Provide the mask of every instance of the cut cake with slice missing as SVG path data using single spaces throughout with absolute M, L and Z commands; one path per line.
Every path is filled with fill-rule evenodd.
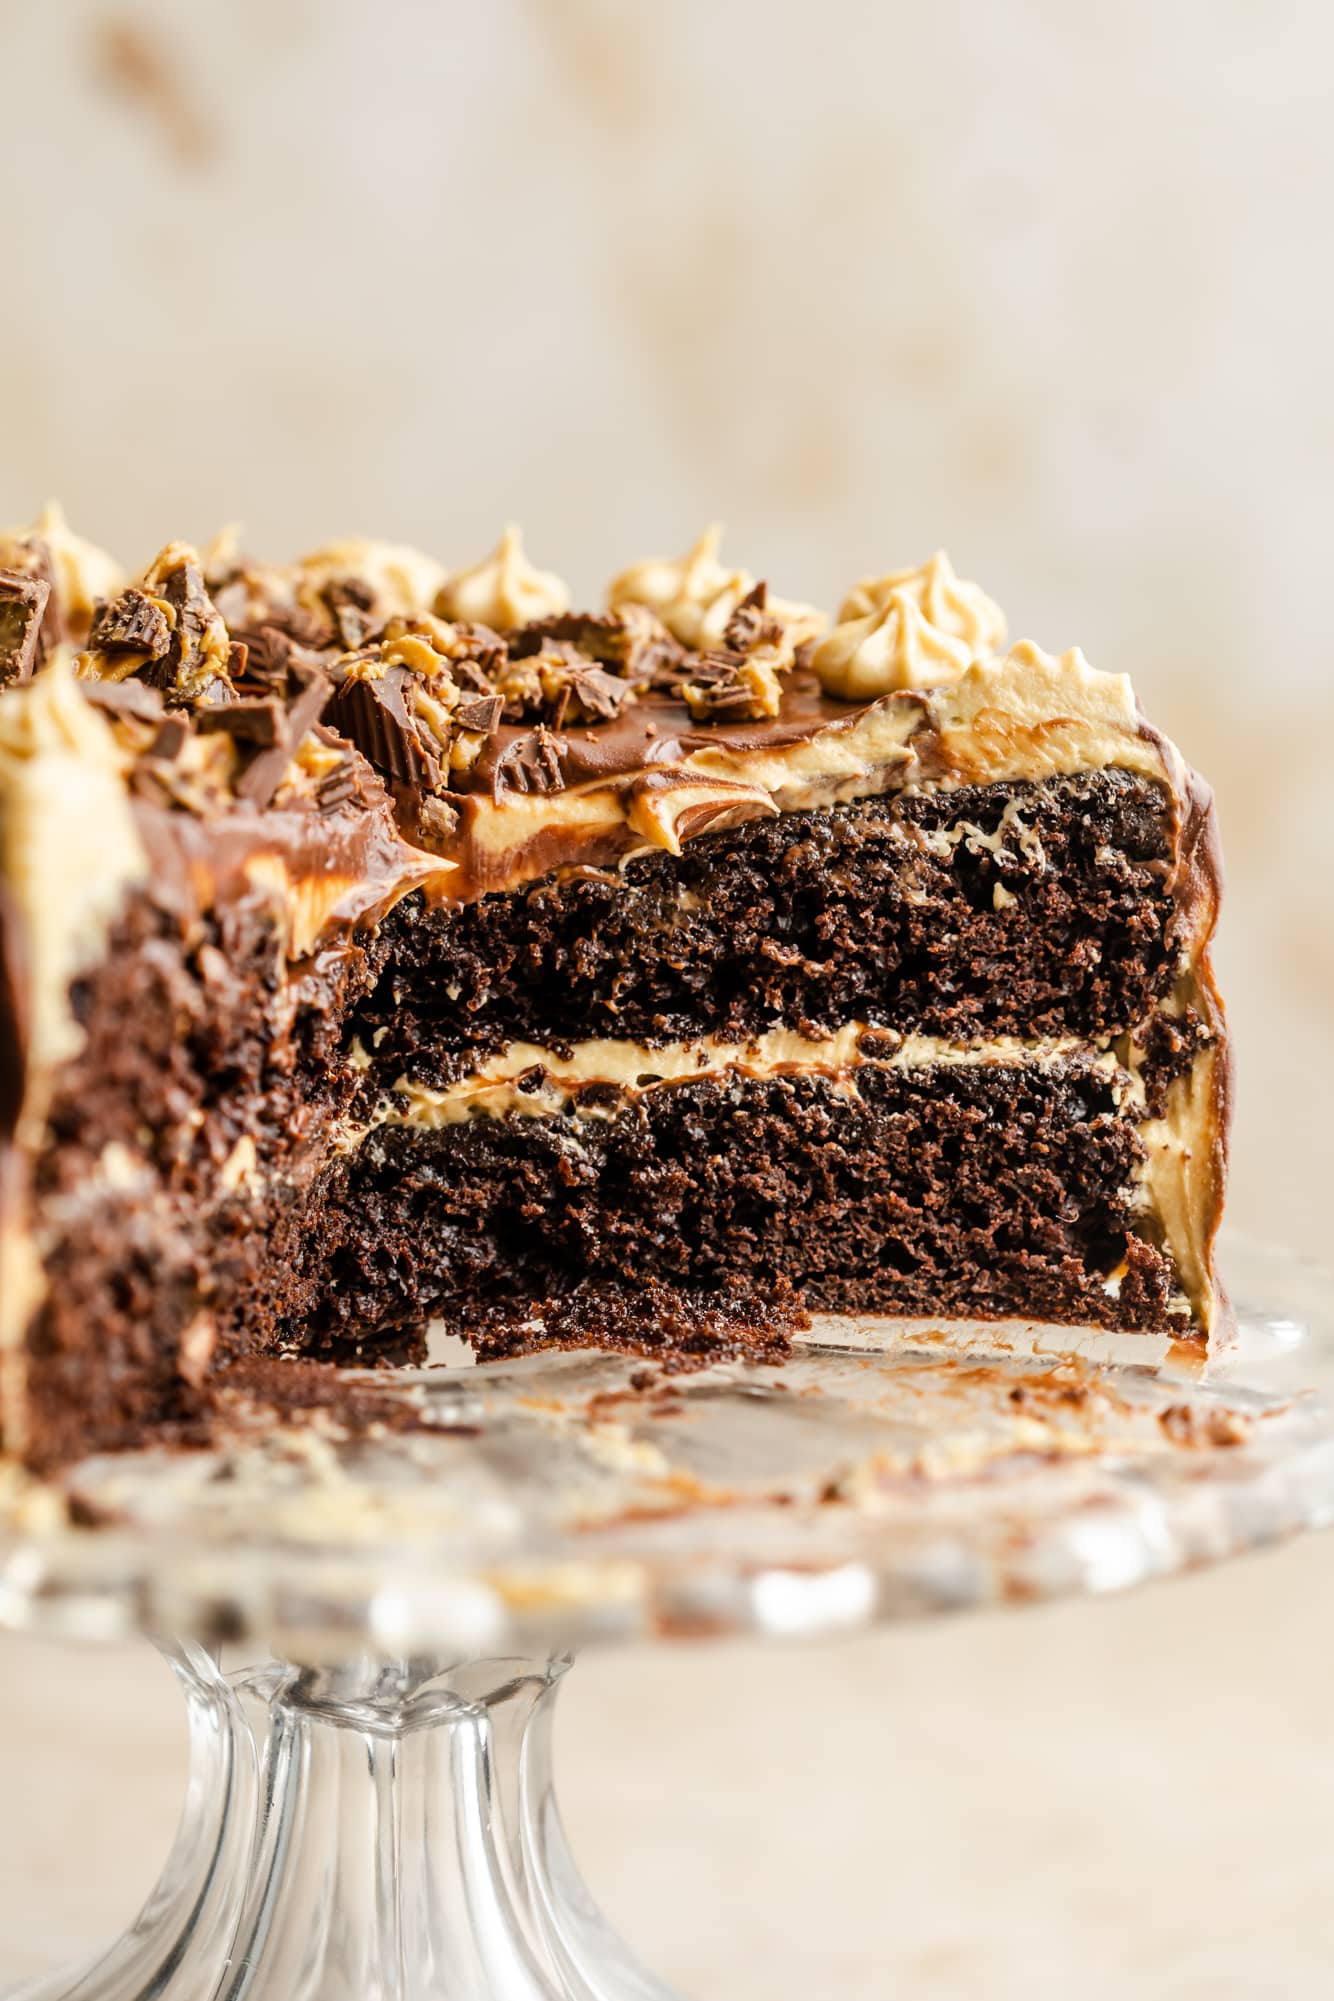
M 42 1469 L 192 1422 L 237 1359 L 278 1350 L 342 1362 L 415 1359 L 435 1317 L 491 1356 L 549 1343 L 620 1345 L 671 1360 L 781 1350 L 808 1312 L 1034 1320 L 1207 1338 L 1228 1324 L 1212 1260 L 1223 1191 L 1229 1053 L 1209 956 L 1220 886 L 1210 793 L 1139 712 L 1128 680 L 1006 639 L 999 610 L 943 558 L 858 584 L 832 622 L 723 564 L 712 534 L 679 563 L 644 563 L 615 579 L 602 612 L 573 612 L 561 580 L 531 568 L 512 530 L 487 562 L 453 576 L 414 550 L 350 541 L 286 567 L 174 543 L 132 584 L 53 516 L 0 542 L 0 1270 L 0 1422 L 4 1451 Z

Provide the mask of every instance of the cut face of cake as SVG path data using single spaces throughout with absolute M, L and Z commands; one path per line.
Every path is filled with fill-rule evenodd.
M 1002 614 L 943 558 L 857 584 L 832 620 L 724 565 L 713 533 L 679 562 L 642 563 L 614 580 L 603 611 L 574 612 L 562 581 L 531 567 L 513 530 L 482 565 L 453 575 L 414 550 L 348 541 L 288 567 L 174 543 L 132 582 L 51 517 L 0 542 L 0 1413 L 4 1450 L 41 1468 L 191 1421 L 238 1358 L 280 1352 L 354 1363 L 419 1358 L 432 1319 L 494 1356 L 552 1343 L 618 1345 L 668 1360 L 779 1353 L 809 1313 L 1032 1320 L 1205 1338 L 1226 1328 L 1212 1255 L 1222 1198 L 1229 1061 L 1209 956 L 1220 878 L 1211 795 L 1139 712 L 1128 680 L 1023 643 L 1007 652 Z

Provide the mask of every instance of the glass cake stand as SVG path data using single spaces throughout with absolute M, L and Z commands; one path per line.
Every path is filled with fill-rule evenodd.
M 922 1324 L 825 1322 L 782 1369 L 729 1365 L 675 1378 L 626 1357 L 554 1353 L 486 1367 L 418 1370 L 395 1377 L 375 1421 L 351 1427 L 320 1411 L 284 1423 L 238 1403 L 226 1443 L 194 1454 L 151 1452 L 87 1462 L 69 1478 L 78 1513 L 97 1530 L 60 1527 L 30 1495 L 0 1514 L 0 1625 L 83 1639 L 149 1633 L 175 1668 L 190 1718 L 190 1765 L 180 1829 L 159 1884 L 127 1935 L 93 1965 L 13 1989 L 28 2001 L 483 2001 L 671 2001 L 601 1920 L 569 1855 L 552 1787 L 554 1700 L 574 1649 L 617 1641 L 826 1635 L 963 1608 L 1116 1590 L 1334 1519 L 1334 1281 L 1289 1255 L 1233 1239 L 1225 1257 L 1242 1325 L 1237 1350 L 1209 1365 L 1133 1336 L 1119 1342 L 1019 1325 L 942 1334 Z M 257 1664 L 224 1674 L 222 1646 Z

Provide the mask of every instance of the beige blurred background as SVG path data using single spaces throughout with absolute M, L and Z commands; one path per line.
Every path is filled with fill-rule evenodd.
M 1241 1055 L 1233 1214 L 1246 1227 L 1327 1255 L 1334 1124 L 1334 915 L 1323 845 L 1334 759 L 1329 537 L 1334 529 L 1333 14 L 1323 0 L 962 0 L 950 6 L 860 0 L 487 1 L 233 0 L 215 7 L 0 2 L 5 186 L 0 519 L 22 519 L 57 492 L 79 528 L 137 563 L 168 537 L 242 520 L 252 547 L 285 555 L 344 530 L 399 536 L 466 563 L 519 515 L 534 555 L 589 596 L 629 557 L 680 550 L 708 518 L 725 518 L 737 557 L 787 594 L 830 601 L 864 569 L 917 561 L 940 543 L 1010 609 L 1012 629 L 1134 674 L 1147 706 L 1218 785 L 1231 867 L 1222 963 Z M 1317 1541 L 1129 1600 L 903 1633 L 802 1654 L 726 1649 L 588 1660 L 569 1689 L 563 1746 L 571 1831 L 614 1915 L 661 1971 L 708 1997 L 1327 1997 L 1334 1974 L 1334 1716 L 1327 1698 L 1332 1547 Z M 166 1674 L 139 1654 L 88 1656 L 0 1641 L 0 1977 L 33 1970 L 121 1919 L 150 1879 L 174 1817 L 180 1743 Z

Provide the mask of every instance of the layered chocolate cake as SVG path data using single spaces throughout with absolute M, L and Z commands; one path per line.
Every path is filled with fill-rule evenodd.
M 131 583 L 52 514 L 0 541 L 0 1146 L 0 1416 L 5 1451 L 40 1469 L 187 1423 L 244 1358 L 273 1353 L 357 1364 L 418 1358 L 436 1320 L 492 1356 L 552 1343 L 617 1345 L 673 1362 L 741 1352 L 775 1356 L 809 1313 L 1023 1319 L 1206 1337 L 1226 1324 L 1211 1257 L 1222 1196 L 1228 1061 L 1209 953 L 1220 884 L 1211 795 L 1139 712 L 1128 680 L 1006 638 L 1001 612 L 944 558 L 858 583 L 832 621 L 722 562 L 714 533 L 678 562 L 645 562 L 614 579 L 603 610 L 576 612 L 560 579 L 531 568 L 513 530 L 482 565 L 453 575 L 414 550 L 352 541 L 283 567 L 249 559 L 226 537 L 202 554 L 174 543 Z

